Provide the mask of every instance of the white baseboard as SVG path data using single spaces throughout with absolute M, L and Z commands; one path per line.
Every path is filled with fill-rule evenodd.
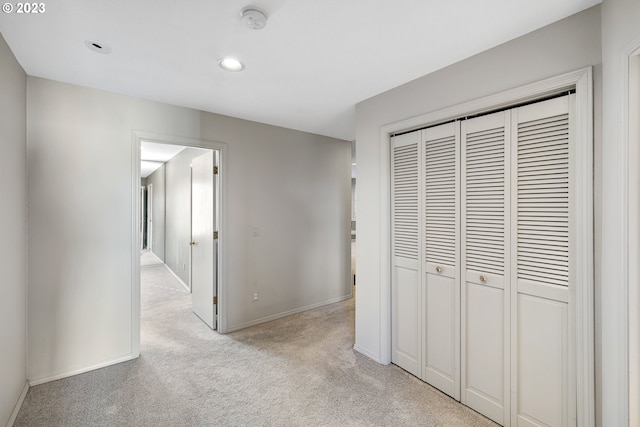
M 380 364 L 387 365 L 387 363 L 383 363 L 380 358 L 376 355 L 361 347 L 356 344 L 353 347 L 354 350 L 371 359 Z
M 303 312 L 324 306 L 344 301 L 353 298 L 351 294 L 333 299 L 327 301 L 306 306 L 269 316 L 252 321 L 246 322 L 228 327 L 226 333 L 228 333 L 243 329 L 285 317 Z
M 90 366 L 67 372 L 58 374 L 52 376 L 34 379 L 29 381 L 30 386 L 34 386 L 57 380 L 73 376 L 95 370 L 127 361 L 132 360 L 139 356 L 128 355 L 123 357 L 111 360 Z
M 25 384 L 18 400 L 15 406 L 14 407 L 10 417 L 6 425 L 8 427 L 12 427 L 15 421 L 23 403 L 30 386 L 28 381 L 25 381 Z
M 184 282 L 169 266 L 165 263 L 164 265 L 166 268 L 178 281 L 186 290 L 187 292 L 191 293 L 191 290 L 188 285 L 184 283 Z

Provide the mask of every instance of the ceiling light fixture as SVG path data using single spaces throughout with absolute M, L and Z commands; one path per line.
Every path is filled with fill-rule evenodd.
M 255 30 L 259 30 L 263 29 L 266 25 L 267 21 L 267 16 L 265 12 L 255 7 L 251 6 L 247 6 L 241 10 L 240 16 L 242 21 L 247 28 Z
M 221 58 L 218 62 L 219 66 L 223 69 L 227 71 L 234 71 L 232 72 L 242 71 L 245 67 L 243 63 L 235 58 L 225 57 L 226 58 Z
M 93 40 L 85 40 L 85 43 L 86 47 L 95 52 L 103 54 L 110 54 L 111 52 L 111 47 L 99 41 Z

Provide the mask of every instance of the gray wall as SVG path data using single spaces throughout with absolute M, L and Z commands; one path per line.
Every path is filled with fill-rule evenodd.
M 186 148 L 165 164 L 166 168 L 166 216 L 165 231 L 166 235 L 165 250 L 166 255 L 165 264 L 189 287 L 189 273 L 191 229 L 191 170 L 190 166 L 192 159 L 205 153 L 205 150 L 194 148 Z
M 147 185 L 152 184 L 153 199 L 152 213 L 153 224 L 152 237 L 152 246 L 151 251 L 159 258 L 165 262 L 165 230 L 166 224 L 165 212 L 166 172 L 166 165 L 163 165 L 147 178 Z
M 594 66 L 595 90 L 595 150 L 596 162 L 600 162 L 601 142 L 600 120 L 601 114 L 601 52 L 600 7 L 597 6 L 406 84 L 358 104 L 356 109 L 357 123 L 357 250 L 357 263 L 358 289 L 356 295 L 356 347 L 371 357 L 383 360 L 388 356 L 382 354 L 381 336 L 388 335 L 389 331 L 382 331 L 384 313 L 390 308 L 381 306 L 380 300 L 382 281 L 390 278 L 380 277 L 380 256 L 381 250 L 380 227 L 382 202 L 380 194 L 381 178 L 379 131 L 382 126 L 428 113 L 589 66 Z M 599 167 L 596 167 L 596 207 L 600 202 Z M 599 230 L 599 211 L 596 209 L 596 226 Z
M 0 272 L 2 272 L 2 295 L 0 299 L 0 350 L 0 425 L 6 425 L 26 383 L 26 213 L 26 75 L 0 34 L 0 117 Z
M 227 304 L 229 329 L 239 328 L 277 316 L 350 296 L 349 257 L 350 195 L 350 143 L 330 138 L 56 82 L 28 76 L 29 237 L 28 354 L 29 380 L 39 382 L 131 358 L 132 354 L 132 196 L 132 130 L 227 143 L 227 221 L 225 230 L 229 243 L 227 257 Z M 260 226 L 261 236 L 252 236 L 253 226 Z M 260 300 L 252 302 L 253 292 L 260 292 Z

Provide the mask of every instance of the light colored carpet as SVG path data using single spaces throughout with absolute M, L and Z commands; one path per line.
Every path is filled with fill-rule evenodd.
M 383 366 L 353 351 L 354 307 L 353 299 L 226 335 L 214 333 L 191 313 L 190 294 L 161 266 L 142 266 L 142 354 L 139 359 L 30 388 L 16 421 L 15 426 L 488 426 L 494 424 L 395 366 Z
M 147 249 L 141 251 L 141 266 L 154 265 L 163 264 L 163 261 L 154 254 L 154 253 Z

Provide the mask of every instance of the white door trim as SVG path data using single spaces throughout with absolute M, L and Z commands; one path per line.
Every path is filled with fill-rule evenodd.
M 379 258 L 380 274 L 380 362 L 387 364 L 391 362 L 391 267 L 390 168 L 390 135 L 444 122 L 451 119 L 507 107 L 570 89 L 576 89 L 576 138 L 585 142 L 577 156 L 576 181 L 576 212 L 581 213 L 576 218 L 577 239 L 576 246 L 576 283 L 584 283 L 576 291 L 576 310 L 575 314 L 576 334 L 577 406 L 578 425 L 591 426 L 595 424 L 594 272 L 593 247 L 593 75 L 592 66 L 579 70 L 475 100 L 383 126 L 379 131 L 380 185 L 380 230 L 381 242 Z
M 216 150 L 220 151 L 220 160 L 219 185 L 220 195 L 219 225 L 218 278 L 218 332 L 223 333 L 228 332 L 227 327 L 227 240 L 225 231 L 227 218 L 227 163 L 228 149 L 227 144 L 219 142 L 190 138 L 163 135 L 140 131 L 133 131 L 131 147 L 132 153 L 132 182 L 131 192 L 133 209 L 131 219 L 132 228 L 131 241 L 132 254 L 131 303 L 131 341 L 132 357 L 138 357 L 140 353 L 140 252 L 138 245 L 140 234 L 138 220 L 140 213 L 140 199 L 139 188 L 141 179 L 140 164 L 140 147 L 141 141 L 150 141 L 161 143 Z
M 623 269 L 622 300 L 618 305 L 626 322 L 625 330 L 621 332 L 625 343 L 622 357 L 626 359 L 626 364 L 628 384 L 622 385 L 628 389 L 627 401 L 623 403 L 628 412 L 628 425 L 639 425 L 640 421 L 640 361 L 640 267 L 637 262 L 640 256 L 640 170 L 640 126 L 637 119 L 640 115 L 640 37 L 637 37 L 623 49 L 622 56 L 623 85 L 622 126 L 622 152 L 627 161 L 621 162 L 623 176 L 625 180 L 622 197 L 624 205 L 623 214 L 622 235 L 628 239 L 623 246 L 622 264 Z

